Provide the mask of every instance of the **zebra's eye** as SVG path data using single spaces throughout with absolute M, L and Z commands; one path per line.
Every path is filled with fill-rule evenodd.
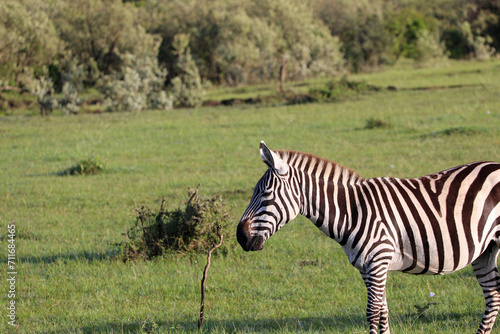
M 271 197 L 273 193 L 272 190 L 268 190 L 262 193 L 262 197 Z

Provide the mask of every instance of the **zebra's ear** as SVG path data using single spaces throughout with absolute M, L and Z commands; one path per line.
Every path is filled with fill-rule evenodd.
M 265 163 L 271 168 L 275 169 L 279 174 L 283 175 L 287 173 L 288 171 L 288 166 L 282 159 L 278 157 L 278 155 L 269 149 L 266 145 L 264 141 L 261 141 L 260 146 L 260 154 L 264 163 Z

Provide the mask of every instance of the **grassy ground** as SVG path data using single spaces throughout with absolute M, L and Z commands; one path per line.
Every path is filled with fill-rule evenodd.
M 286 148 L 310 152 L 332 159 L 357 171 L 364 177 L 379 176 L 415 177 L 474 160 L 500 160 L 500 61 L 451 63 L 444 67 L 428 69 L 397 67 L 386 72 L 352 77 L 382 86 L 395 85 L 399 90 L 374 92 L 338 103 L 264 107 L 260 106 L 219 107 L 182 110 L 40 118 L 15 116 L 0 118 L 0 256 L 5 264 L 7 259 L 7 224 L 16 221 L 16 314 L 19 328 L 8 326 L 5 307 L 0 322 L 0 331 L 16 333 L 179 333 L 195 331 L 199 308 L 199 285 L 206 259 L 205 255 L 123 263 L 116 260 L 117 249 L 113 244 L 121 240 L 124 229 L 132 225 L 131 209 L 140 204 L 158 204 L 164 194 L 173 209 L 184 199 L 187 189 L 201 183 L 200 195 L 221 192 L 228 202 L 236 224 L 251 196 L 254 185 L 265 170 L 258 153 L 258 142 L 263 139 L 272 148 Z M 245 253 L 237 246 L 225 257 L 215 257 L 209 273 L 204 331 L 211 333 L 289 333 L 296 332 L 365 333 L 366 291 L 358 273 L 348 262 L 340 247 L 323 235 L 304 218 L 299 218 L 270 239 L 262 252 Z M 388 288 L 390 319 L 394 333 L 473 333 L 479 324 L 485 301 L 470 268 L 444 277 L 416 277 L 395 273 L 390 274 Z M 59 176 L 60 172 L 89 157 L 98 157 L 106 166 L 105 173 L 89 176 Z M 0 273 L 2 306 L 8 304 L 5 265 Z M 368 120 L 380 120 L 389 127 L 366 129 Z M 227 235 L 226 240 L 235 245 L 235 235 Z

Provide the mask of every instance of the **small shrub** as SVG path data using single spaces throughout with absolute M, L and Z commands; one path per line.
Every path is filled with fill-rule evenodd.
M 164 83 L 167 75 L 167 71 L 159 66 L 157 59 L 151 56 L 147 57 L 140 57 L 130 54 L 123 55 L 123 64 L 121 72 L 107 77 L 107 83 L 103 88 L 103 92 L 105 96 L 105 103 L 109 111 L 141 111 L 149 108 L 158 109 L 167 109 L 172 107 L 172 98 L 168 94 L 164 92 Z
M 80 110 L 80 105 L 82 105 L 84 101 L 78 97 L 78 91 L 74 85 L 69 82 L 64 82 L 62 90 L 63 97 L 59 103 L 63 110 L 65 114 L 77 114 Z
M 150 106 L 152 109 L 159 110 L 169 110 L 173 108 L 173 95 L 169 94 L 163 90 L 156 92 L 150 96 L 149 100 Z
M 438 32 L 430 32 L 427 30 L 421 30 L 417 32 L 417 38 L 415 48 L 415 52 L 413 57 L 416 61 L 420 63 L 424 63 L 432 59 L 440 59 L 444 58 L 446 54 L 444 42 L 441 42 L 437 33 Z
M 491 36 L 485 35 L 487 36 L 475 35 L 472 31 L 471 26 L 469 22 L 464 22 L 456 26 L 446 29 L 443 33 L 442 38 L 450 54 L 450 58 L 457 59 L 464 59 L 475 58 L 481 60 L 485 60 L 490 58 L 495 54 L 495 49 L 491 46 L 492 40 Z
M 474 37 L 473 42 L 474 53 L 474 57 L 479 60 L 487 60 L 493 57 L 496 51 L 490 44 L 492 43 L 492 38 L 489 36 L 484 37 L 479 35 Z
M 72 175 L 89 175 L 96 174 L 105 170 L 105 167 L 103 163 L 97 159 L 93 158 L 89 158 L 87 159 L 81 160 L 71 167 L 65 170 L 60 173 L 61 176 Z
M 161 204 L 160 209 L 156 211 L 146 206 L 141 206 L 133 210 L 135 217 L 135 224 L 125 232 L 125 240 L 118 245 L 122 248 L 122 260 L 150 259 L 170 253 L 185 254 L 192 252 L 199 253 L 206 253 L 220 239 L 217 235 L 217 227 L 222 235 L 227 235 L 231 220 L 225 203 L 220 195 L 216 194 L 209 198 L 203 198 L 199 196 L 197 190 L 189 189 L 184 207 L 169 211 L 164 210 L 165 198 Z M 219 247 L 218 252 L 228 252 L 227 246 Z
M 54 110 L 58 105 L 58 100 L 54 96 L 54 89 L 53 84 L 50 78 L 45 74 L 39 78 L 33 81 L 33 86 L 31 91 L 33 95 L 37 96 L 37 103 L 40 108 L 40 112 L 42 116 L 46 116 Z
M 375 118 L 371 118 L 367 120 L 366 119 L 366 123 L 364 129 L 387 129 L 392 127 L 392 125 L 387 121 Z
M 173 46 L 176 50 L 178 54 L 176 64 L 177 77 L 173 78 L 171 83 L 172 87 L 173 102 L 176 107 L 198 107 L 202 105 L 205 94 L 197 65 L 191 55 L 189 47 L 189 35 L 183 34 L 179 34 L 174 37 Z

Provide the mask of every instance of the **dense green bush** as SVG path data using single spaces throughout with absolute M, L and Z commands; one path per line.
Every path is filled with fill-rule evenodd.
M 297 79 L 318 76 L 330 76 L 338 73 L 343 67 L 343 58 L 340 48 L 340 43 L 337 37 L 331 35 L 326 25 L 315 17 L 313 9 L 307 3 L 297 0 L 293 1 L 285 0 L 260 0 L 247 3 L 251 6 L 247 10 L 252 17 L 256 17 L 266 21 L 270 30 L 275 30 L 278 38 L 274 42 L 277 47 L 274 59 L 281 66 L 283 57 L 287 59 L 286 68 L 288 78 Z M 274 73 L 276 78 L 279 73 L 277 67 Z
M 198 69 L 191 55 L 189 47 L 189 35 L 183 34 L 179 34 L 174 37 L 173 46 L 177 53 L 176 69 L 177 76 L 171 81 L 172 87 L 173 102 L 175 106 L 182 107 L 195 107 L 199 106 L 203 103 L 204 95 L 204 90 L 202 86 L 200 74 Z
M 351 70 L 358 71 L 383 65 L 393 64 L 397 56 L 393 51 L 395 35 L 389 30 L 387 18 L 383 14 L 393 10 L 383 1 L 363 1 L 335 0 L 333 4 L 331 0 L 319 0 L 315 2 L 315 10 L 316 14 L 328 27 L 332 35 L 336 36 L 340 39 L 342 51 L 346 61 Z
M 221 196 L 216 194 L 209 198 L 203 198 L 198 195 L 198 189 L 189 189 L 186 201 L 182 207 L 169 211 L 164 208 L 165 199 L 161 202 L 160 210 L 156 211 L 146 206 L 141 206 L 133 210 L 135 217 L 134 225 L 126 231 L 124 241 L 119 244 L 122 251 L 122 260 L 150 259 L 167 254 L 206 253 L 214 244 L 219 242 L 218 231 L 223 235 L 227 236 L 231 222 L 231 218 L 228 212 L 227 205 L 223 200 Z M 227 243 L 218 249 L 217 252 L 228 252 Z
M 427 30 L 422 30 L 417 33 L 417 38 L 415 46 L 415 53 L 413 59 L 419 62 L 424 62 L 432 59 L 436 59 L 443 58 L 447 54 L 444 43 L 440 41 L 437 33 L 435 31 L 434 33 Z
M 5 81 L 16 85 L 22 88 L 29 87 L 34 77 L 34 72 L 51 63 L 57 54 L 61 43 L 53 22 L 46 13 L 47 7 L 44 1 L 40 0 L 2 0 L 0 3 L 0 76 Z
M 54 95 L 54 88 L 52 80 L 46 74 L 37 79 L 32 81 L 31 93 L 37 97 L 37 103 L 40 109 L 41 116 L 46 116 L 59 106 L 59 102 Z
M 319 75 L 330 75 L 335 73 L 342 67 L 342 56 L 338 39 L 332 36 L 324 24 L 316 19 L 310 6 L 298 0 L 263 0 L 244 2 L 233 0 L 204 1 L 198 0 L 189 1 L 177 0 L 175 1 L 161 1 L 154 4 L 146 4 L 146 10 L 156 12 L 158 25 L 152 30 L 164 38 L 158 59 L 167 66 L 171 80 L 179 75 L 175 65 L 178 55 L 173 45 L 175 36 L 181 33 L 189 33 L 190 37 L 189 48 L 199 70 L 202 80 L 208 80 L 216 84 L 236 85 L 274 79 L 278 77 L 283 58 L 287 58 L 287 75 L 291 80 Z
M 133 54 L 139 57 L 150 56 L 157 57 L 156 37 L 145 30 L 138 18 L 137 8 L 130 4 L 125 4 L 120 0 L 95 0 L 91 1 L 85 0 L 66 0 L 55 3 L 50 14 L 53 19 L 60 37 L 66 44 L 67 49 L 71 50 L 80 63 L 84 64 L 88 72 L 86 78 L 87 84 L 94 85 L 101 74 L 108 75 L 121 70 L 124 61 L 123 56 Z
M 484 37 L 480 35 L 475 35 L 472 33 L 471 26 L 468 22 L 464 22 L 459 25 L 446 30 L 443 35 L 447 49 L 450 51 L 450 57 L 455 59 L 470 58 L 474 58 L 483 60 L 488 59 L 494 54 L 495 50 L 490 44 L 491 42 L 491 37 L 489 36 Z
M 419 62 L 446 56 L 457 59 L 472 58 L 489 58 L 500 45 L 500 5 L 499 1 L 425 0 L 413 0 L 402 2 L 396 2 L 380 0 L 362 0 L 353 2 L 348 0 L 315 0 L 314 5 L 316 15 L 329 27 L 332 35 L 339 37 L 347 64 L 351 66 L 352 70 L 357 71 L 394 63 L 400 57 L 414 59 Z M 468 25 L 470 30 L 464 29 Z
M 141 111 L 148 108 L 155 109 L 170 109 L 172 106 L 172 98 L 164 92 L 164 85 L 167 73 L 165 69 L 159 68 L 156 57 L 138 57 L 132 54 L 123 56 L 123 69 L 119 72 L 107 77 L 107 83 L 104 87 L 105 101 L 108 110 L 113 111 Z
M 87 73 L 86 66 L 77 59 L 70 50 L 66 50 L 58 55 L 47 68 L 49 77 L 51 78 L 54 84 L 54 87 L 57 92 L 62 92 L 63 86 L 67 83 L 71 85 L 77 92 L 83 91 L 85 87 L 85 80 L 87 80 Z
M 69 82 L 65 82 L 62 89 L 63 98 L 61 99 L 60 104 L 62 108 L 64 113 L 69 114 L 76 114 L 80 111 L 80 106 L 83 102 L 83 100 L 79 98 L 78 91 L 73 84 Z

